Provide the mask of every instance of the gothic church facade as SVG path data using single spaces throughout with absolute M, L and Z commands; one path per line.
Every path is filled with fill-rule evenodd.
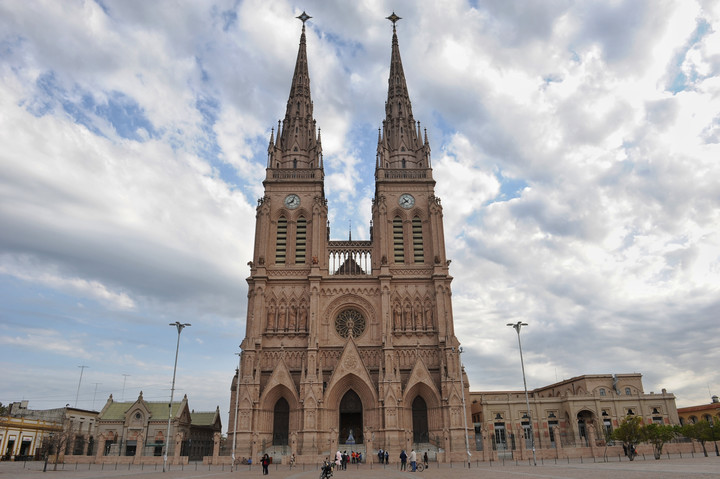
M 352 450 L 370 454 L 380 448 L 389 450 L 395 459 L 402 449 L 429 449 L 440 460 L 464 460 L 468 441 L 475 442 L 469 425 L 468 384 L 459 360 L 459 343 L 454 333 L 449 270 L 445 251 L 441 200 L 435 196 L 428 138 L 414 119 L 400 55 L 394 12 L 390 70 L 385 115 L 378 139 L 370 241 L 330 241 L 327 204 L 324 192 L 324 172 L 321 137 L 313 115 L 304 22 L 309 18 L 303 11 L 301 38 L 284 119 L 271 134 L 263 197 L 258 200 L 253 256 L 248 284 L 247 324 L 238 371 L 232 382 L 228 442 L 235 440 L 235 457 L 257 457 L 267 452 L 276 458 L 293 453 L 303 462 L 317 461 L 339 450 Z

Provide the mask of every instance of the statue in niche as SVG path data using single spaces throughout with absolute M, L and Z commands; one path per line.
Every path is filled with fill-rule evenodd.
M 267 320 L 267 331 L 271 331 L 275 329 L 275 315 L 276 313 L 275 308 L 272 304 L 268 309 Z
M 305 305 L 301 305 L 299 309 L 299 322 L 298 327 L 300 331 L 306 331 L 307 329 L 307 309 Z
M 418 305 L 418 309 L 415 312 L 415 329 L 418 331 L 422 330 L 422 313 Z
M 346 444 L 355 444 L 355 439 L 353 434 L 353 430 L 352 427 L 349 431 L 348 437 L 346 441 Z
M 426 304 L 425 307 L 425 319 L 426 329 L 430 330 L 434 330 L 433 319 L 432 308 L 430 304 Z
M 396 330 L 400 330 L 402 327 L 402 311 L 399 305 L 396 305 L 394 310 L 393 319 L 393 328 Z
M 278 330 L 283 331 L 287 331 L 287 309 L 285 305 L 284 304 L 280 306 L 279 311 L 278 326 Z
M 289 317 L 289 322 L 288 327 L 290 331 L 295 331 L 296 327 L 297 315 L 297 309 L 294 305 L 290 308 Z
M 409 304 L 405 306 L 404 317 L 404 330 L 408 330 L 408 331 L 412 329 L 412 311 L 410 306 Z

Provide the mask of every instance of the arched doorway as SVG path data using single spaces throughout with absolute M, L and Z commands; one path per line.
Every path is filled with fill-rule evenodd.
M 363 411 L 361 399 L 355 391 L 350 389 L 343 397 L 340 402 L 339 413 L 339 435 L 338 442 L 341 444 L 359 444 L 363 443 Z
M 594 415 L 591 411 L 587 410 L 582 410 L 577 414 L 578 434 L 580 440 L 585 446 L 589 446 L 589 441 L 588 428 L 592 426 L 593 422 Z
M 425 443 L 429 442 L 428 417 L 426 401 L 421 396 L 417 396 L 413 401 L 412 406 L 413 436 L 413 443 Z
M 289 404 L 285 398 L 281 397 L 275 404 L 273 418 L 273 445 L 288 445 L 289 429 Z

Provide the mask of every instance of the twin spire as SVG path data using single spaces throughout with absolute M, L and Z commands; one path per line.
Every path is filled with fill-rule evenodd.
M 277 142 L 273 130 L 268 148 L 268 168 L 287 169 L 323 169 L 322 148 L 320 130 L 316 128 L 310 90 L 310 83 L 306 47 L 305 24 L 311 17 L 304 12 L 297 17 L 303 23 L 299 48 L 284 120 L 278 121 Z M 414 120 L 401 59 L 396 31 L 396 22 L 402 18 L 393 13 L 388 18 L 393 24 L 392 49 L 387 101 L 385 106 L 386 117 L 378 137 L 376 168 L 430 168 L 430 150 L 426 133 L 423 141 L 419 122 Z

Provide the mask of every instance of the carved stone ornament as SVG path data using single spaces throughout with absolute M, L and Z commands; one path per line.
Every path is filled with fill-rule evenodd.
M 346 309 L 339 313 L 335 320 L 335 327 L 338 334 L 343 338 L 354 337 L 359 337 L 365 331 L 366 323 L 364 316 L 358 311 L 354 309 Z

